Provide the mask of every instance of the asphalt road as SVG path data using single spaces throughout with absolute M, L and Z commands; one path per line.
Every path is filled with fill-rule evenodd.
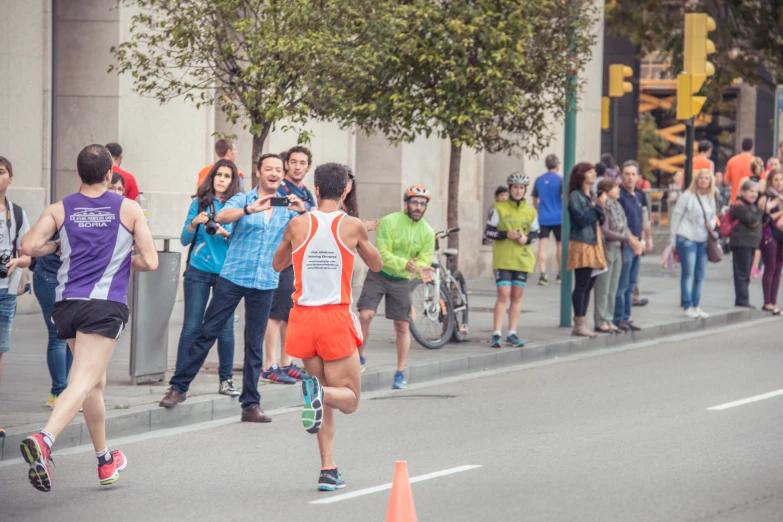
M 130 463 L 115 487 L 98 486 L 94 456 L 86 451 L 67 451 L 55 458 L 53 492 L 39 494 L 26 481 L 26 464 L 0 463 L 0 520 L 80 521 L 101 520 L 163 521 L 192 519 L 225 521 L 314 519 L 364 522 L 384 520 L 390 491 L 375 492 L 327 504 L 310 503 L 392 482 L 395 460 L 407 460 L 411 477 L 472 465 L 479 467 L 415 483 L 413 490 L 419 521 L 711 521 L 783 521 L 783 394 L 721 410 L 707 408 L 783 389 L 783 351 L 780 347 L 781 322 L 767 322 L 645 346 L 442 382 L 435 385 L 367 396 L 354 416 L 338 416 L 337 460 L 349 486 L 337 494 L 315 492 L 319 463 L 315 438 L 302 430 L 297 412 L 280 413 L 270 425 L 229 424 L 128 441 L 121 445 Z

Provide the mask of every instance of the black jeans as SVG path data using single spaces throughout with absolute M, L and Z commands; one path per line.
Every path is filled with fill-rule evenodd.
M 749 287 L 753 257 L 755 251 L 755 247 L 731 246 L 733 266 L 733 272 L 735 291 L 735 306 L 744 306 L 749 304 Z
M 572 295 L 572 301 L 575 317 L 581 317 L 586 316 L 587 310 L 589 304 L 590 294 L 597 278 L 592 276 L 593 269 L 589 267 L 579 268 L 574 270 L 575 281 L 574 288 Z
M 239 399 L 243 409 L 248 410 L 251 406 L 260 405 L 260 396 L 258 385 L 263 363 L 263 341 L 272 301 L 274 290 L 259 290 L 239 286 L 221 277 L 218 277 L 198 336 L 188 349 L 185 359 L 178 367 L 170 382 L 171 387 L 179 393 L 186 393 L 190 384 L 202 366 L 212 346 L 224 329 L 227 322 L 233 315 L 241 299 L 245 298 L 245 328 L 244 332 L 245 352 L 243 372 L 243 390 Z

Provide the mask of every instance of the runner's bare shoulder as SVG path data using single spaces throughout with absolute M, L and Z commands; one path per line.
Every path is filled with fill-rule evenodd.
M 364 224 L 359 218 L 353 217 L 346 215 L 343 219 L 339 231 L 341 239 L 345 246 L 354 251 L 360 239 L 368 234 L 367 233 Z
M 122 224 L 132 233 L 133 233 L 136 221 L 144 218 L 144 214 L 139 204 L 134 200 L 124 198 L 120 208 L 120 219 Z

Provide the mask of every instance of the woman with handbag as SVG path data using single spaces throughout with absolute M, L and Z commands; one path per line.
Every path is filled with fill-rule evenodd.
M 764 298 L 764 305 L 762 309 L 775 315 L 781 315 L 781 310 L 776 306 L 783 267 L 783 232 L 779 226 L 783 221 L 783 203 L 780 198 L 783 193 L 783 170 L 775 168 L 768 175 L 766 193 L 759 198 L 758 206 L 765 211 L 763 221 L 762 236 L 760 247 L 764 268 L 762 283 Z
M 685 315 L 690 318 L 705 318 L 710 316 L 699 307 L 708 258 L 708 242 L 711 237 L 715 248 L 720 250 L 714 230 L 717 217 L 714 196 L 714 177 L 708 169 L 702 169 L 695 173 L 690 187 L 679 198 L 670 218 L 671 244 L 679 255 L 681 264 L 681 305 L 685 311 Z

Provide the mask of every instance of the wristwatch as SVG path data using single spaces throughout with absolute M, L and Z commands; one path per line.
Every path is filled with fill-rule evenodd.
M 246 203 L 243 208 L 245 215 L 250 215 L 250 212 L 248 210 L 248 206 Z

